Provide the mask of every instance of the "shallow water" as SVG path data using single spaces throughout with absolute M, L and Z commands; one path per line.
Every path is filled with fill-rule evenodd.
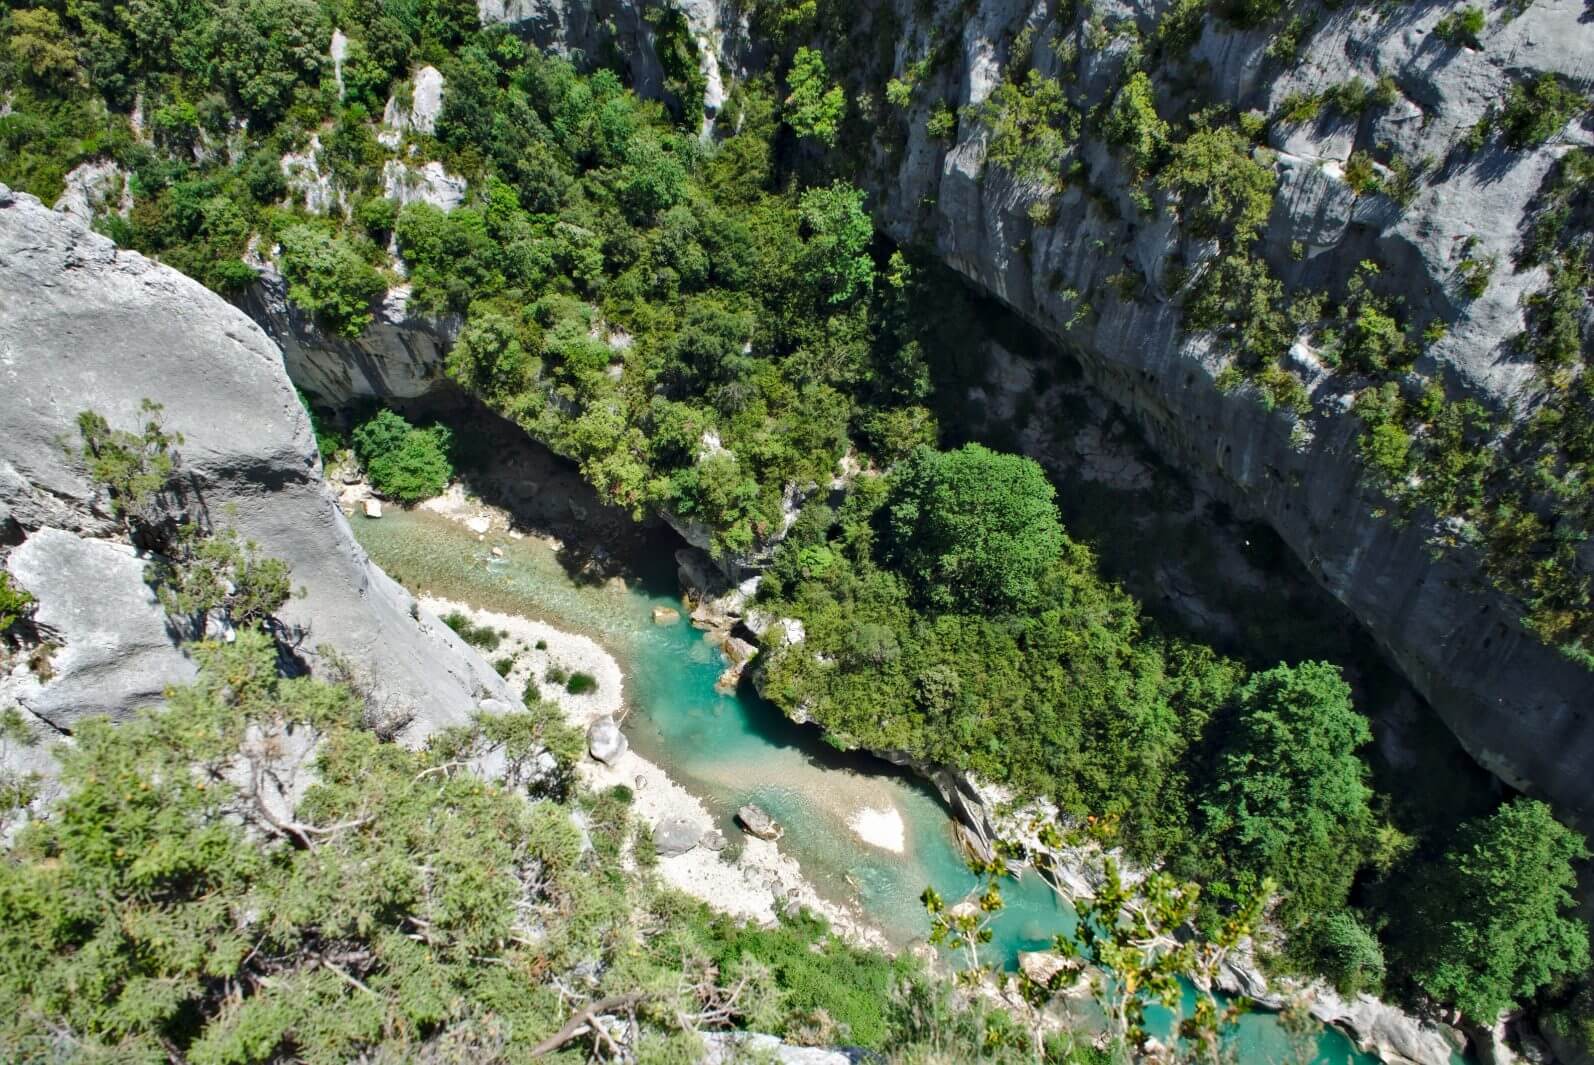
M 837 902 L 858 907 L 899 946 L 923 939 L 928 925 L 918 896 L 930 884 L 949 900 L 960 899 L 977 884 L 955 847 L 950 820 L 938 797 L 905 773 L 874 758 L 835 751 L 812 726 L 796 726 L 746 687 L 729 697 L 713 690 L 724 663 L 717 649 L 684 620 L 660 627 L 651 621 L 653 606 L 679 606 L 672 542 L 661 536 L 627 586 L 617 580 L 578 582 L 545 542 L 494 537 L 484 544 L 460 525 L 427 512 L 393 510 L 380 520 L 351 519 L 357 537 L 376 562 L 411 589 L 531 617 L 594 636 L 618 659 L 625 674 L 628 736 L 639 753 L 660 765 L 707 804 L 730 839 L 738 838 L 732 819 L 739 805 L 755 801 L 787 828 L 781 846 L 795 857 L 816 889 Z M 994 939 L 981 953 L 1012 968 L 1020 951 L 1047 948 L 1055 934 L 1073 928 L 1073 915 L 1033 873 L 1003 885 L 1006 908 L 993 924 Z M 1243 1018 L 1231 1045 L 1244 1063 L 1298 1060 L 1300 1056 L 1274 1016 L 1259 1013 Z M 896 810 L 905 825 L 903 853 L 873 847 L 853 833 L 847 818 L 861 808 Z M 1358 1053 L 1343 1034 L 1324 1028 L 1311 1041 L 1314 1062 L 1369 1065 L 1377 1059 Z M 503 549 L 503 559 L 490 557 L 489 545 Z

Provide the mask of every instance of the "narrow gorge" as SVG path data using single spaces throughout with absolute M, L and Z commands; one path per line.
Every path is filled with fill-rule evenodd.
M 1594 494 L 1594 27 L 1578 0 L 1341 2 L 1260 0 L 143 0 L 136 4 L 17 2 L 0 19 L 0 360 L 11 388 L 0 460 L 1 917 L 19 930 L 0 947 L 0 1054 L 18 1060 L 452 1060 L 1062 1062 L 1283 1059 L 1588 1063 L 1594 1044 L 1587 835 L 1594 830 Z

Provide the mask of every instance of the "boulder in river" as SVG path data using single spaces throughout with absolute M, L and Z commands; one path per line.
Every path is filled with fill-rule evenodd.
M 657 606 L 652 609 L 652 621 L 658 625 L 669 625 L 678 622 L 680 618 L 680 612 L 675 607 Z
M 773 817 L 760 807 L 754 804 L 746 804 L 737 811 L 737 821 L 747 833 L 761 839 L 772 841 L 780 839 L 783 834 L 783 829 Z
M 483 515 L 479 515 L 469 518 L 466 522 L 467 527 L 474 533 L 479 535 L 483 535 L 489 531 L 491 527 L 491 521 L 489 517 Z
M 614 765 L 627 751 L 629 746 L 628 741 L 612 716 L 605 715 L 594 720 L 588 728 L 589 752 L 593 758 L 608 765 Z
M 363 502 L 363 512 L 365 517 L 369 519 L 380 519 L 383 515 L 383 510 L 381 502 L 374 498 L 366 498 Z
M 672 817 L 659 822 L 653 830 L 653 839 L 656 851 L 662 857 L 669 857 L 685 853 L 697 846 L 704 833 L 703 827 L 684 817 Z

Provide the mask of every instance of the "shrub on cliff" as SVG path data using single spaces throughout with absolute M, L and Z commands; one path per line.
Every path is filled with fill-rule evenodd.
M 334 236 L 322 228 L 309 225 L 298 225 L 286 229 L 280 236 L 282 270 L 289 284 L 288 296 L 298 306 L 319 317 L 339 335 L 357 338 L 373 320 L 371 303 L 386 290 L 386 283 L 381 275 L 348 240 Z

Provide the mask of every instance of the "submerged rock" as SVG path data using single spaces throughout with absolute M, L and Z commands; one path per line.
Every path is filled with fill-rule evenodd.
M 770 841 L 779 840 L 783 834 L 783 828 L 770 814 L 755 804 L 746 804 L 737 811 L 737 821 L 746 833 L 758 838 Z
M 662 821 L 654 827 L 653 838 L 656 851 L 662 857 L 669 857 L 685 853 L 697 846 L 704 834 L 703 827 L 684 817 L 672 817 Z
M 608 765 L 614 765 L 628 750 L 629 744 L 627 739 L 612 716 L 605 715 L 593 721 L 588 729 L 589 752 L 593 758 Z
M 379 519 L 383 517 L 383 508 L 381 502 L 374 498 L 368 498 L 363 501 L 363 512 L 365 517 L 369 519 Z
M 652 621 L 658 625 L 669 625 L 674 624 L 680 620 L 680 611 L 671 607 L 658 606 L 652 609 Z

